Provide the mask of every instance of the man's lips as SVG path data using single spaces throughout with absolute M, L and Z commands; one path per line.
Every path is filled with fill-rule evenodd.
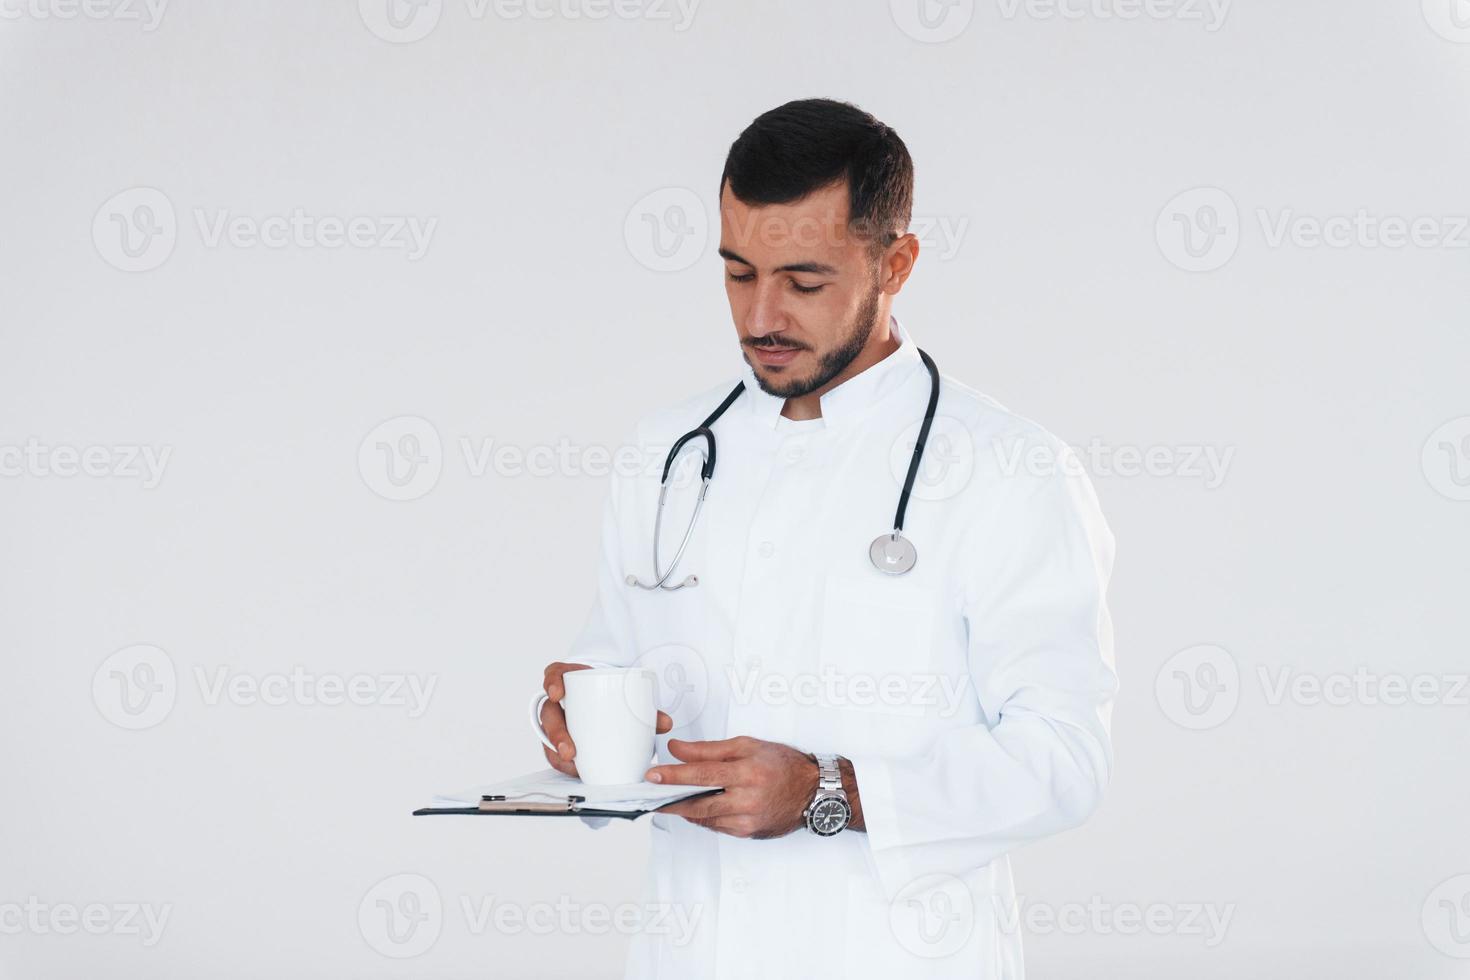
M 779 366 L 787 364 L 801 352 L 803 348 L 793 347 L 775 347 L 751 346 L 750 348 L 759 362 L 767 366 Z

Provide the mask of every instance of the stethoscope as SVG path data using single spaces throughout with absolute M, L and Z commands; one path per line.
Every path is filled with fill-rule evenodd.
M 653 537 L 653 564 L 657 581 L 649 585 L 630 573 L 625 579 L 627 585 L 651 591 L 658 590 L 672 591 L 698 585 L 698 576 L 690 575 L 677 584 L 668 584 L 692 537 L 714 472 L 716 457 L 716 442 L 711 427 L 744 391 L 745 385 L 742 380 L 699 426 L 680 437 L 669 452 L 662 470 Z M 905 514 L 936 410 L 940 387 L 939 376 L 935 362 L 920 348 L 918 353 L 930 376 L 930 393 L 924 417 L 915 444 L 898 504 L 892 531 L 881 534 L 869 546 L 869 558 L 878 571 L 891 575 L 901 575 L 911 570 L 917 562 L 917 549 L 902 533 Z M 671 469 L 684 446 L 695 439 L 705 439 L 707 450 L 702 449 L 701 486 L 688 527 L 668 569 L 661 572 L 659 564 L 662 519 Z

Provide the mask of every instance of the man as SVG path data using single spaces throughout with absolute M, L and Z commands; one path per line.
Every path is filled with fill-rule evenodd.
M 575 775 L 576 753 L 560 707 L 564 673 L 592 664 L 653 666 L 664 681 L 659 758 L 648 780 L 724 787 L 724 793 L 671 806 L 653 817 L 650 901 L 697 924 L 690 934 L 651 927 L 633 940 L 628 976 L 694 978 L 1021 977 L 1022 965 L 1008 852 L 1083 822 L 1100 802 L 1112 765 L 1108 720 L 1116 686 L 1105 594 L 1114 545 L 1091 488 L 1056 439 L 976 392 L 942 376 L 934 422 L 901 528 L 918 560 L 884 552 L 916 439 L 931 391 L 931 371 L 891 310 L 921 251 L 910 223 L 913 176 L 908 152 L 894 131 L 855 107 L 826 99 L 786 104 L 757 118 L 731 147 L 720 186 L 721 242 L 727 293 L 742 353 L 744 389 L 713 425 L 719 464 L 694 533 L 666 590 L 635 587 L 651 582 L 659 474 L 613 478 L 605 508 L 598 602 L 569 659 L 546 668 L 543 725 L 560 751 L 545 753 L 555 768 Z M 698 490 L 699 438 L 672 473 L 658 561 L 665 570 L 684 535 Z M 637 443 L 667 448 L 726 400 L 728 381 L 640 424 Z

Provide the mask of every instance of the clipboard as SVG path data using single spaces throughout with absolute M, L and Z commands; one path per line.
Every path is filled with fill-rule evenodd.
M 482 795 L 478 807 L 425 807 L 414 810 L 412 816 L 443 815 L 569 817 L 603 817 L 633 820 L 679 802 L 703 798 L 725 792 L 722 787 L 714 787 L 707 790 L 671 800 L 654 808 L 627 810 L 585 806 L 585 797 L 573 795 L 557 801 L 536 801 L 511 799 L 499 794 Z

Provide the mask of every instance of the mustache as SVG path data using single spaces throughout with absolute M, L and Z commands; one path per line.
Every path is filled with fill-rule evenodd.
M 770 336 L 763 338 L 746 338 L 741 341 L 742 345 L 753 348 L 773 348 L 788 349 L 811 350 L 809 346 L 800 343 L 782 339 L 774 336 Z

